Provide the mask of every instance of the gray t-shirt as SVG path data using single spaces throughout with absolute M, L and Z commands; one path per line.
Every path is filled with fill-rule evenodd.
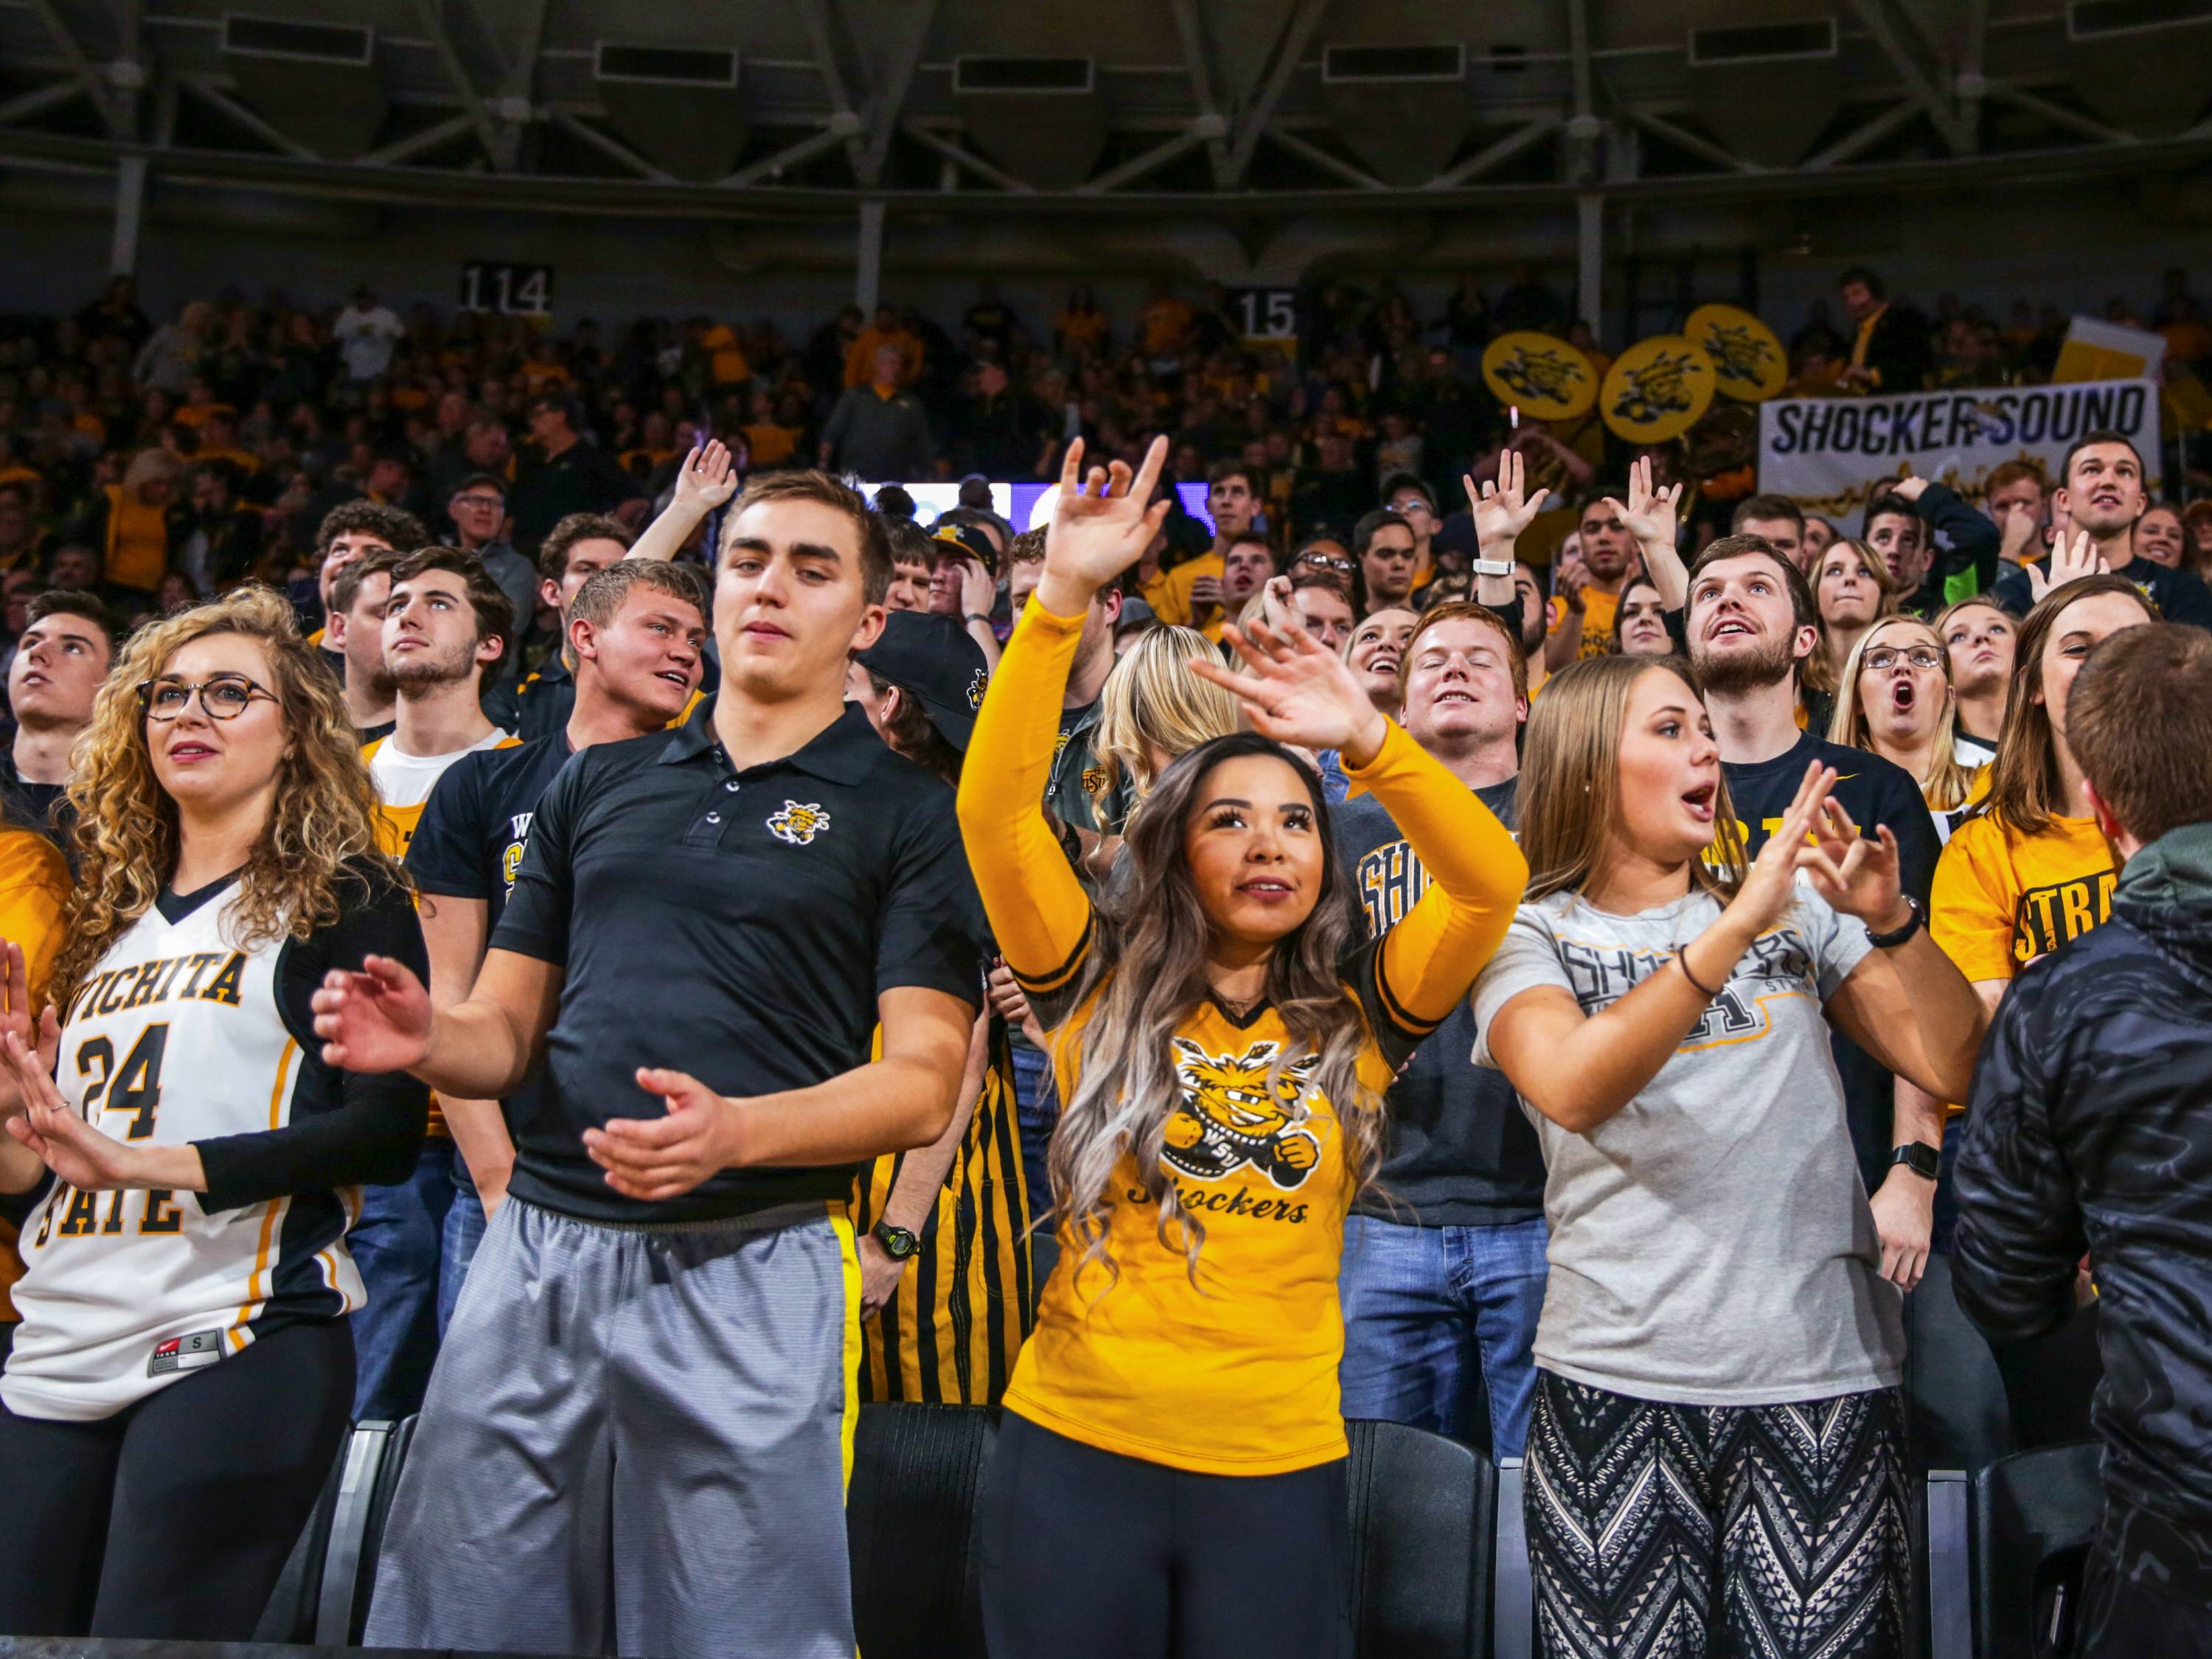
M 1639 1399 L 1706 1407 L 1802 1402 L 1897 1384 L 1903 1356 L 1900 1292 L 1880 1278 L 1880 1243 L 1854 1154 L 1822 1006 L 1869 949 L 1863 925 L 1838 915 L 1801 880 L 1792 909 L 1746 953 L 1698 1026 L 1632 1103 L 1589 1133 L 1571 1133 L 1526 1105 L 1546 1156 L 1550 1275 L 1534 1352 L 1539 1364 L 1567 1378 Z M 1492 1065 L 1487 1036 L 1498 1012 L 1517 994 L 1542 985 L 1566 988 L 1592 1016 L 1660 969 L 1720 914 L 1716 898 L 1696 891 L 1683 900 L 1629 917 L 1604 913 L 1568 892 L 1523 905 L 1474 989 L 1477 1064 Z

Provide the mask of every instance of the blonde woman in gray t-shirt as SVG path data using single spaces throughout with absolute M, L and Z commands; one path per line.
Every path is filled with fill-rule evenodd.
M 1520 793 L 1522 844 L 1534 873 L 1524 904 L 1474 992 L 1479 1062 L 1504 1070 L 1535 1125 L 1546 1157 L 1550 1276 L 1534 1349 L 1540 1382 L 1528 1445 L 1527 1516 L 1542 1650 L 1548 1656 L 1702 1652 L 1710 1642 L 1767 1654 L 1892 1656 L 1900 1650 L 1909 1573 L 1899 1379 L 1902 1350 L 1899 1293 L 1880 1278 L 1880 1246 L 1853 1153 L 1824 1013 L 1887 1067 L 1942 1098 L 1965 1098 L 1984 1021 L 1980 1005 L 1900 893 L 1893 838 L 1864 839 L 1828 792 L 1836 775 L 1815 764 L 1757 860 L 1745 868 L 1710 721 L 1680 661 L 1620 657 L 1578 663 L 1548 684 L 1530 722 Z

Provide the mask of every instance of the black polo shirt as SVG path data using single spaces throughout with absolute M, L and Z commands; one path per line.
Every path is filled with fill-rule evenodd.
M 1763 763 L 1723 764 L 1728 789 L 1745 842 L 1746 857 L 1755 859 L 1794 799 L 1810 763 L 1817 759 L 1838 773 L 1831 792 L 1868 838 L 1875 838 L 1877 825 L 1887 825 L 1899 846 L 1900 886 L 1925 908 L 1942 844 L 1919 787 L 1902 768 L 1869 751 L 1832 744 L 1808 732 L 1784 754 Z M 1886 1177 L 1893 1141 L 1893 1082 L 1892 1074 L 1839 1030 L 1832 1030 L 1832 1049 L 1845 1097 L 1847 1121 L 1867 1190 L 1871 1194 Z
M 514 694 L 514 712 L 513 729 L 527 744 L 551 738 L 564 732 L 574 708 L 576 693 L 574 678 L 557 650 L 540 668 L 523 680 Z
M 711 697 L 677 731 L 586 749 L 565 767 L 537 803 L 521 868 L 491 945 L 562 966 L 562 1000 L 547 1045 L 542 1108 L 520 1136 L 511 1191 L 528 1201 L 584 1218 L 669 1223 L 727 1218 L 781 1203 L 846 1197 L 853 1167 L 727 1170 L 677 1200 L 647 1205 L 614 1193 L 581 1147 L 582 1131 L 618 1117 L 652 1117 L 664 1108 L 635 1082 L 640 1066 L 682 1069 L 723 1095 L 748 1097 L 818 1085 L 869 1061 L 881 991 L 921 986 L 977 1005 L 987 933 L 956 823 L 953 794 L 933 775 L 891 752 L 854 706 L 793 756 L 734 773 L 714 736 Z

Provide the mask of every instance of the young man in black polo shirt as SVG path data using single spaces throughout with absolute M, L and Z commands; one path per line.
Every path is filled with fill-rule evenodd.
M 427 901 L 420 907 L 434 1004 L 451 1006 L 469 995 L 520 870 L 538 800 L 571 756 L 583 749 L 662 731 L 679 716 L 701 681 L 707 629 L 705 580 L 689 566 L 627 559 L 586 580 L 566 611 L 565 640 L 576 661 L 574 705 L 566 727 L 550 737 L 518 746 L 465 753 L 449 768 L 433 789 L 407 853 L 406 868 Z M 446 1214 L 437 1309 L 440 1335 L 447 1327 L 488 1219 L 505 1197 L 515 1154 L 508 1121 L 527 1121 L 537 1106 L 535 1088 L 499 1103 L 444 1102 L 445 1116 L 459 1152 L 453 1201 Z
M 455 1314 L 390 1519 L 368 1637 L 376 1645 L 780 1659 L 848 1659 L 854 1648 L 842 1496 L 854 1431 L 859 1269 L 843 1202 L 860 1163 L 936 1139 L 951 1119 L 978 1007 L 982 927 L 949 796 L 938 779 L 890 751 L 844 696 L 848 654 L 877 637 L 891 568 L 882 528 L 852 490 L 819 473 L 762 479 L 726 525 L 714 598 L 721 689 L 679 730 L 585 750 L 539 799 L 519 878 L 469 1000 L 434 1013 L 427 989 L 397 964 L 376 958 L 317 994 L 318 1026 L 332 1063 L 362 1071 L 410 1070 L 439 1089 L 475 1099 L 510 1096 L 544 1060 L 540 1109 L 517 1133 L 515 1170 Z
M 1475 1031 L 1471 1007 L 1465 1004 L 1419 1048 L 1388 1091 L 1388 1138 L 1382 1171 L 1348 1217 L 1340 1284 L 1346 1330 L 1340 1377 L 1344 1415 L 1401 1422 L 1487 1446 L 1495 1458 L 1522 1455 L 1536 1380 L 1532 1347 L 1546 1285 L 1545 1170 L 1536 1136 L 1502 1073 L 1472 1064 Z M 1492 611 L 1474 604 L 1440 605 L 1422 618 L 1404 654 L 1402 720 L 1407 732 L 1472 789 L 1509 829 L 1516 824 L 1519 730 L 1528 714 L 1525 658 L 1510 628 Z M 1340 806 L 1334 820 L 1334 848 L 1374 937 L 1401 921 L 1427 887 L 1428 877 L 1388 811 L 1369 794 Z

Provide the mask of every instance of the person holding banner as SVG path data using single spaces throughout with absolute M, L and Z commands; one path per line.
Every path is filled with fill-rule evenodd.
M 2056 544 L 2063 544 L 2073 532 L 2086 532 L 2102 568 L 2125 577 L 2149 597 L 2165 619 L 2212 629 L 2212 590 L 2191 570 L 2167 567 L 2136 553 L 2134 532 L 2148 505 L 2143 459 L 2129 437 L 2115 429 L 2087 432 L 2067 453 L 2051 501 Z M 2020 566 L 1995 585 L 1997 602 L 2015 617 L 2021 617 L 2053 586 L 2046 568 L 2041 564 Z

